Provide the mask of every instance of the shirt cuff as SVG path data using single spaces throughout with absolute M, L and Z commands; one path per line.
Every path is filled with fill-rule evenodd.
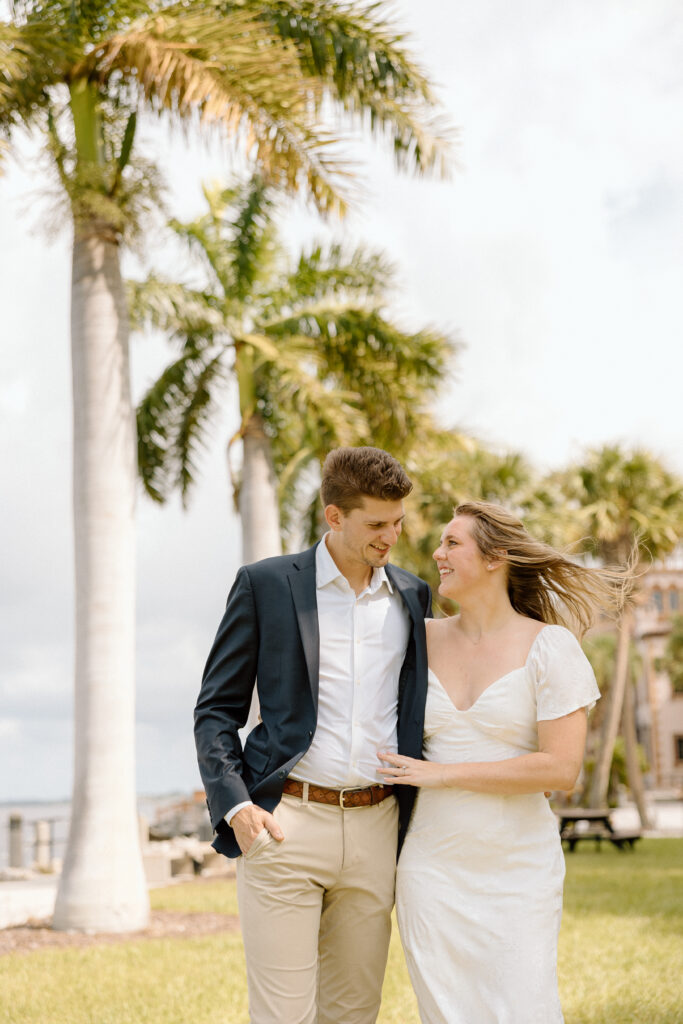
M 242 808 L 253 805 L 253 801 L 244 801 L 239 803 L 232 807 L 224 817 L 224 819 L 229 826 L 233 818 Z

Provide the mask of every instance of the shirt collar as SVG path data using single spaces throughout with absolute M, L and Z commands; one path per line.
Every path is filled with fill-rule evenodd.
M 316 549 L 316 586 L 318 590 L 332 582 L 345 579 L 328 550 L 326 541 L 329 531 L 322 538 Z M 374 567 L 370 583 L 367 590 L 370 594 L 374 594 L 385 583 L 391 595 L 393 592 L 393 587 L 384 567 Z

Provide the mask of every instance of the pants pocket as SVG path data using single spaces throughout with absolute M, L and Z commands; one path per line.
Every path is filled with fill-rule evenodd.
M 243 855 L 246 860 L 249 860 L 267 845 L 272 838 L 270 833 L 264 826 L 257 835 L 249 848 Z

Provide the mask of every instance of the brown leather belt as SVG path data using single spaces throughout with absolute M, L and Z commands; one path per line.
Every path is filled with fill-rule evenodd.
M 366 806 L 376 805 L 392 794 L 394 788 L 392 785 L 379 784 L 361 788 L 346 788 L 339 790 L 308 784 L 308 800 L 338 806 L 344 809 Z M 304 783 L 293 779 L 286 779 L 282 791 L 290 796 L 304 797 Z

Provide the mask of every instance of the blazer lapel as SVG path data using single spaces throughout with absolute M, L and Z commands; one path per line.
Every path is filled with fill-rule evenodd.
M 304 653 L 315 708 L 317 714 L 319 681 L 319 631 L 316 592 L 315 547 L 298 556 L 293 569 L 288 576 L 294 606 Z
M 404 584 L 398 575 L 394 573 L 390 563 L 385 569 L 390 579 L 392 586 L 396 588 L 400 594 L 409 612 L 411 619 L 415 625 L 424 619 L 424 613 L 421 607 L 418 599 L 416 590 L 412 587 Z
M 415 688 L 422 708 L 426 698 L 427 666 L 426 633 L 424 623 L 425 614 L 418 597 L 417 591 L 413 585 L 404 583 L 398 573 L 394 573 L 390 564 L 386 569 L 392 583 L 401 595 L 412 621 L 412 635 L 415 647 L 415 661 L 407 672 L 402 671 L 399 683 L 399 709 L 402 705 L 406 684 L 411 690 Z

